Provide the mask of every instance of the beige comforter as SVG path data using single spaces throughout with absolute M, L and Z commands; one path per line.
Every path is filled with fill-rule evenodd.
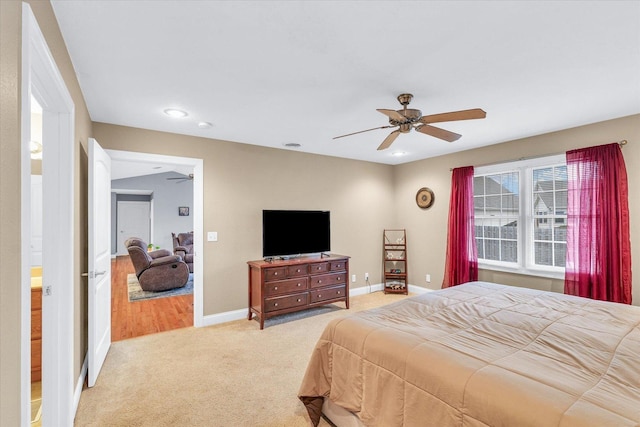
M 474 282 L 443 290 L 429 293 L 333 321 L 329 324 L 315 347 L 299 392 L 300 396 L 316 426 L 324 396 L 356 414 L 366 426 L 484 426 L 533 427 L 640 426 L 640 307 L 596 301 L 559 294 L 481 282 Z

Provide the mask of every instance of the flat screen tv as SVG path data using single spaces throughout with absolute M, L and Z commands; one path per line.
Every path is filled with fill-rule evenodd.
M 279 256 L 284 257 L 304 254 L 330 252 L 330 211 L 292 210 L 263 210 L 263 257 L 274 257 Z

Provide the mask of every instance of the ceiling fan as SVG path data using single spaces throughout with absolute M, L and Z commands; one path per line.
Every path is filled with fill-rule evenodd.
M 176 180 L 176 183 L 178 183 L 192 180 L 194 179 L 194 175 L 193 174 L 189 174 L 188 176 L 165 178 L 168 180 Z
M 486 112 L 478 108 L 423 116 L 420 110 L 406 108 L 414 95 L 406 93 L 398 96 L 397 99 L 404 108 L 400 110 L 378 109 L 376 110 L 389 117 L 389 125 L 374 128 L 334 137 L 336 139 L 378 129 L 397 127 L 399 128 L 391 132 L 376 150 L 382 150 L 386 149 L 393 143 L 400 133 L 407 133 L 412 129 L 425 134 L 450 142 L 458 140 L 462 135 L 429 125 L 433 123 L 474 119 L 481 119 L 486 117 Z

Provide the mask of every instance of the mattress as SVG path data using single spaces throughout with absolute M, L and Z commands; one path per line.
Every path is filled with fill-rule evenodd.
M 315 426 L 319 422 L 324 397 L 355 414 L 365 426 L 507 426 L 530 427 L 640 426 L 640 307 L 605 302 L 554 293 L 483 282 L 474 282 L 413 297 L 382 307 L 330 321 L 312 353 L 299 393 Z

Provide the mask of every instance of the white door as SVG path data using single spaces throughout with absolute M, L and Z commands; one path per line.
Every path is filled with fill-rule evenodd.
M 95 140 L 91 138 L 87 141 L 89 145 L 89 186 L 88 197 L 89 201 L 88 212 L 89 267 L 88 314 L 88 387 L 94 386 L 109 349 L 111 342 L 111 251 L 110 247 L 111 241 L 110 231 L 111 199 L 111 159 Z
M 117 223 L 118 255 L 129 255 L 124 242 L 131 237 L 137 237 L 148 243 L 153 243 L 150 239 L 150 202 L 146 201 L 119 201 L 117 204 Z

